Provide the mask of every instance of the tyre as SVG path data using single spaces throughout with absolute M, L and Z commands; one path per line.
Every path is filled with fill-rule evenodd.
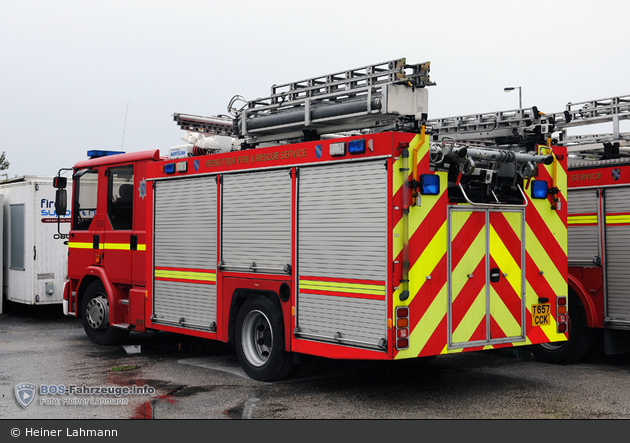
M 596 343 L 597 331 L 587 327 L 585 310 L 577 295 L 571 290 L 569 290 L 568 305 L 568 341 L 545 343 L 532 346 L 531 351 L 538 360 L 545 362 L 559 364 L 571 364 L 585 359 L 593 350 Z
M 242 367 L 248 376 L 255 380 L 267 382 L 282 379 L 289 375 L 294 366 L 292 355 L 284 350 L 284 329 L 280 307 L 275 304 L 269 299 L 261 297 L 247 299 L 239 310 L 236 318 L 235 329 L 235 345 L 237 356 Z
M 87 336 L 95 343 L 101 345 L 111 345 L 119 342 L 128 336 L 129 331 L 122 329 L 110 326 L 109 321 L 109 304 L 107 294 L 101 281 L 98 280 L 91 283 L 86 290 L 83 297 L 81 308 L 82 323 Z

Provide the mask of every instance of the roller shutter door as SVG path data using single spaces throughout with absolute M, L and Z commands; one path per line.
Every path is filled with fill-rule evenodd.
M 153 321 L 157 323 L 172 324 L 195 329 L 215 330 L 216 324 L 216 278 L 217 184 L 214 176 L 206 176 L 155 182 L 154 196 L 154 294 Z
M 610 188 L 605 190 L 604 198 L 606 217 L 606 269 L 607 291 L 607 310 L 606 315 L 609 321 L 613 323 L 617 322 L 627 325 L 630 320 L 630 294 L 628 290 L 629 281 L 628 274 L 630 267 L 630 223 L 630 187 Z
M 569 224 L 568 229 L 568 259 L 570 264 L 591 264 L 597 261 L 600 256 L 600 252 L 598 220 L 598 202 L 597 191 L 594 189 L 586 190 L 569 190 L 567 207 Z
M 290 272 L 287 267 L 291 262 L 291 214 L 292 180 L 289 169 L 223 175 L 222 196 L 222 269 L 230 271 L 253 271 L 274 274 Z

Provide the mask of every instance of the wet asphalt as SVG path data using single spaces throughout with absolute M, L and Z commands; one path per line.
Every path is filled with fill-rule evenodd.
M 233 348 L 224 344 L 167 333 L 131 334 L 124 344 L 113 346 L 98 346 L 88 340 L 79 320 L 65 317 L 59 312 L 48 310 L 44 312 L 23 312 L 0 315 L 0 418 L 5 419 L 491 419 L 630 419 L 630 355 L 603 356 L 596 360 L 568 366 L 551 365 L 536 361 L 532 354 L 491 351 L 444 356 L 421 362 L 369 362 L 320 360 L 309 375 L 299 374 L 282 382 L 264 383 L 249 379 L 239 367 Z M 38 388 L 34 399 L 26 408 L 16 401 L 16 385 L 29 382 Z M 151 393 L 115 394 L 116 388 L 134 387 L 150 387 Z M 107 388 L 106 394 L 76 394 L 76 389 Z M 51 390 L 69 390 L 72 385 L 75 393 L 51 394 Z

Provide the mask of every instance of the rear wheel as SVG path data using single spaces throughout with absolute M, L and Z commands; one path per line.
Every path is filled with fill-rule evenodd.
M 293 358 L 284 348 L 284 331 L 280 307 L 275 305 L 271 300 L 263 297 L 256 297 L 245 301 L 239 311 L 236 318 L 235 332 L 236 352 L 240 363 L 247 375 L 256 380 L 263 381 L 273 381 L 287 377 L 293 368 Z
M 545 343 L 532 346 L 531 350 L 535 357 L 544 362 L 560 364 L 568 364 L 577 362 L 586 358 L 593 350 L 596 343 L 597 331 L 588 327 L 587 328 L 586 315 L 583 305 L 573 290 L 569 290 L 568 341 Z
M 115 328 L 109 324 L 109 304 L 107 294 L 101 281 L 99 280 L 91 283 L 88 287 L 83 297 L 81 311 L 83 327 L 87 335 L 94 343 L 102 345 L 110 345 L 115 344 L 127 337 L 129 332 L 123 329 Z

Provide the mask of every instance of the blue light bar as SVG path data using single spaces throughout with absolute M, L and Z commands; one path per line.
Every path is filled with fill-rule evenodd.
M 349 154 L 361 154 L 366 152 L 366 144 L 364 139 L 359 139 L 357 140 L 353 140 L 348 142 L 348 150 Z
M 547 198 L 548 194 L 548 185 L 547 181 L 541 180 L 536 180 L 532 182 L 531 197 L 538 199 L 543 199 Z
M 440 179 L 439 175 L 427 174 L 422 174 L 420 177 L 420 182 L 421 184 L 420 189 L 420 193 L 424 195 L 438 195 L 440 190 Z
M 175 171 L 176 167 L 175 163 L 167 163 L 169 164 L 165 164 L 163 168 L 164 173 L 169 174 L 173 174 Z
M 118 151 L 98 150 L 91 150 L 87 152 L 87 155 L 90 159 L 113 155 L 122 154 L 126 153 L 123 151 Z

